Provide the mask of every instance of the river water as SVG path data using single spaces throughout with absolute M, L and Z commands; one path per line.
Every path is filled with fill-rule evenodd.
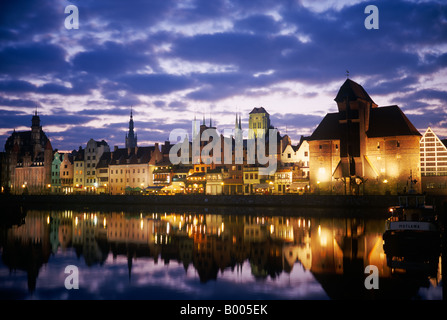
M 165 207 L 154 209 L 137 209 L 121 211 L 105 210 L 23 210 L 13 218 L 2 220 L 0 227 L 0 298 L 20 300 L 100 299 L 203 300 L 227 299 L 258 300 L 402 299 L 443 300 L 442 279 L 442 252 L 428 258 L 417 252 L 411 258 L 386 255 L 383 246 L 383 234 L 385 230 L 385 216 L 378 218 L 345 217 L 339 214 L 316 215 L 310 210 L 302 209 L 286 214 L 270 211 L 228 213 L 224 209 L 216 210 L 211 208 L 195 210 Z

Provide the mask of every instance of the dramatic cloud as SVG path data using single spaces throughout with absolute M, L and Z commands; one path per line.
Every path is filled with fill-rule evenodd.
M 159 0 L 107 1 L 95 0 L 54 2 L 49 0 L 31 1 L 2 1 L 0 6 L 0 137 L 4 142 L 13 129 L 25 130 L 30 124 L 32 114 L 37 106 L 43 127 L 58 149 L 70 150 L 86 144 L 89 138 L 104 139 L 111 145 L 123 145 L 131 106 L 140 143 L 164 142 L 173 128 L 191 129 L 191 119 L 213 116 L 213 123 L 220 127 L 232 128 L 236 112 L 240 113 L 246 126 L 249 111 L 262 105 L 271 115 L 272 122 L 283 134 L 287 133 L 296 145 L 301 135 L 310 134 L 325 114 L 336 110 L 334 99 L 349 70 L 349 77 L 362 85 L 379 105 L 398 104 L 422 133 L 430 125 L 441 138 L 447 137 L 447 111 L 447 4 L 440 1 L 395 1 L 375 2 L 356 0 L 335 1 L 285 0 L 182 0 Z M 366 30 L 364 8 L 371 3 L 379 8 L 379 30 Z M 79 8 L 79 29 L 66 30 L 64 8 L 71 3 Z

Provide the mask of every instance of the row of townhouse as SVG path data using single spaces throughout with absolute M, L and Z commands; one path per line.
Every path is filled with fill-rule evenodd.
M 232 139 L 217 134 L 216 128 L 209 124 L 194 122 L 193 137 L 207 135 L 213 139 L 207 141 L 197 140 L 183 142 L 189 152 L 181 156 L 188 161 L 179 165 L 171 164 L 169 154 L 173 146 L 168 142 L 148 147 L 138 147 L 131 113 L 124 149 L 116 147 L 112 150 L 104 140 L 98 141 L 91 139 L 84 148 L 67 153 L 54 152 L 49 140 L 43 131 L 37 111 L 33 117 L 31 131 L 13 132 L 6 142 L 5 151 L 0 158 L 2 192 L 43 194 L 48 193 L 102 193 L 111 194 L 144 193 L 263 194 L 303 193 L 307 192 L 321 194 L 398 194 L 410 191 L 443 194 L 447 194 L 447 147 L 429 127 L 422 136 L 397 105 L 378 107 L 361 85 L 347 78 L 335 98 L 339 112 L 328 113 L 308 138 L 302 138 L 295 147 L 287 135 L 281 136 L 278 131 L 275 143 L 271 143 L 275 137 L 270 135 L 272 128 L 268 112 L 262 107 L 253 109 L 249 116 L 249 131 L 255 139 L 265 138 L 266 143 L 277 147 L 272 153 L 266 145 L 264 150 L 269 150 L 270 160 L 275 158 L 275 170 L 266 174 L 261 164 L 249 164 L 250 139 L 241 139 L 237 132 L 241 132 L 241 119 L 236 116 L 235 133 Z M 218 161 L 206 162 L 201 152 L 210 150 L 210 156 Z M 220 163 L 228 158 L 227 146 L 231 146 L 230 163 Z M 220 148 L 208 148 L 214 145 L 214 139 L 220 139 Z

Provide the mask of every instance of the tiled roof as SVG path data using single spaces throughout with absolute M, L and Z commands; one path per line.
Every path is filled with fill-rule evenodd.
M 260 108 L 255 107 L 250 113 L 250 114 L 255 113 L 264 113 L 268 114 L 268 112 L 262 107 L 258 107 Z
M 369 128 L 367 132 L 367 136 L 371 138 L 374 137 L 399 136 L 412 135 L 417 135 L 422 136 L 419 132 L 409 120 L 401 110 L 398 106 L 394 105 L 393 106 L 389 106 L 371 109 L 370 117 Z
M 328 113 L 323 119 L 315 130 L 312 134 L 308 139 L 309 141 L 314 140 L 329 140 L 340 139 L 339 113 Z
M 337 102 L 345 101 L 347 97 L 351 101 L 355 100 L 358 98 L 374 103 L 374 102 L 370 97 L 363 87 L 357 83 L 349 79 L 347 79 L 341 87 L 335 99 L 333 99 Z

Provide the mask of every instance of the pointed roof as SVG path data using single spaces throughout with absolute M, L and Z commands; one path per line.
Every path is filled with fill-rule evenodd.
M 419 132 L 410 121 L 402 111 L 397 105 L 393 105 L 377 108 L 372 108 L 370 115 L 369 130 L 367 131 L 367 135 L 369 138 L 376 137 L 397 136 L 414 135 L 422 136 Z
M 338 93 L 335 99 L 333 99 L 337 102 L 341 102 L 345 101 L 347 97 L 348 97 L 350 101 L 353 101 L 358 99 L 358 98 L 371 102 L 375 104 L 374 102 L 363 87 L 357 83 L 348 78 L 340 88 Z
M 258 113 L 263 113 L 268 114 L 268 112 L 262 107 L 258 107 L 260 108 L 255 107 L 249 114 Z
M 340 139 L 339 113 L 328 113 L 323 119 L 308 139 L 309 141 L 314 140 L 333 140 Z

